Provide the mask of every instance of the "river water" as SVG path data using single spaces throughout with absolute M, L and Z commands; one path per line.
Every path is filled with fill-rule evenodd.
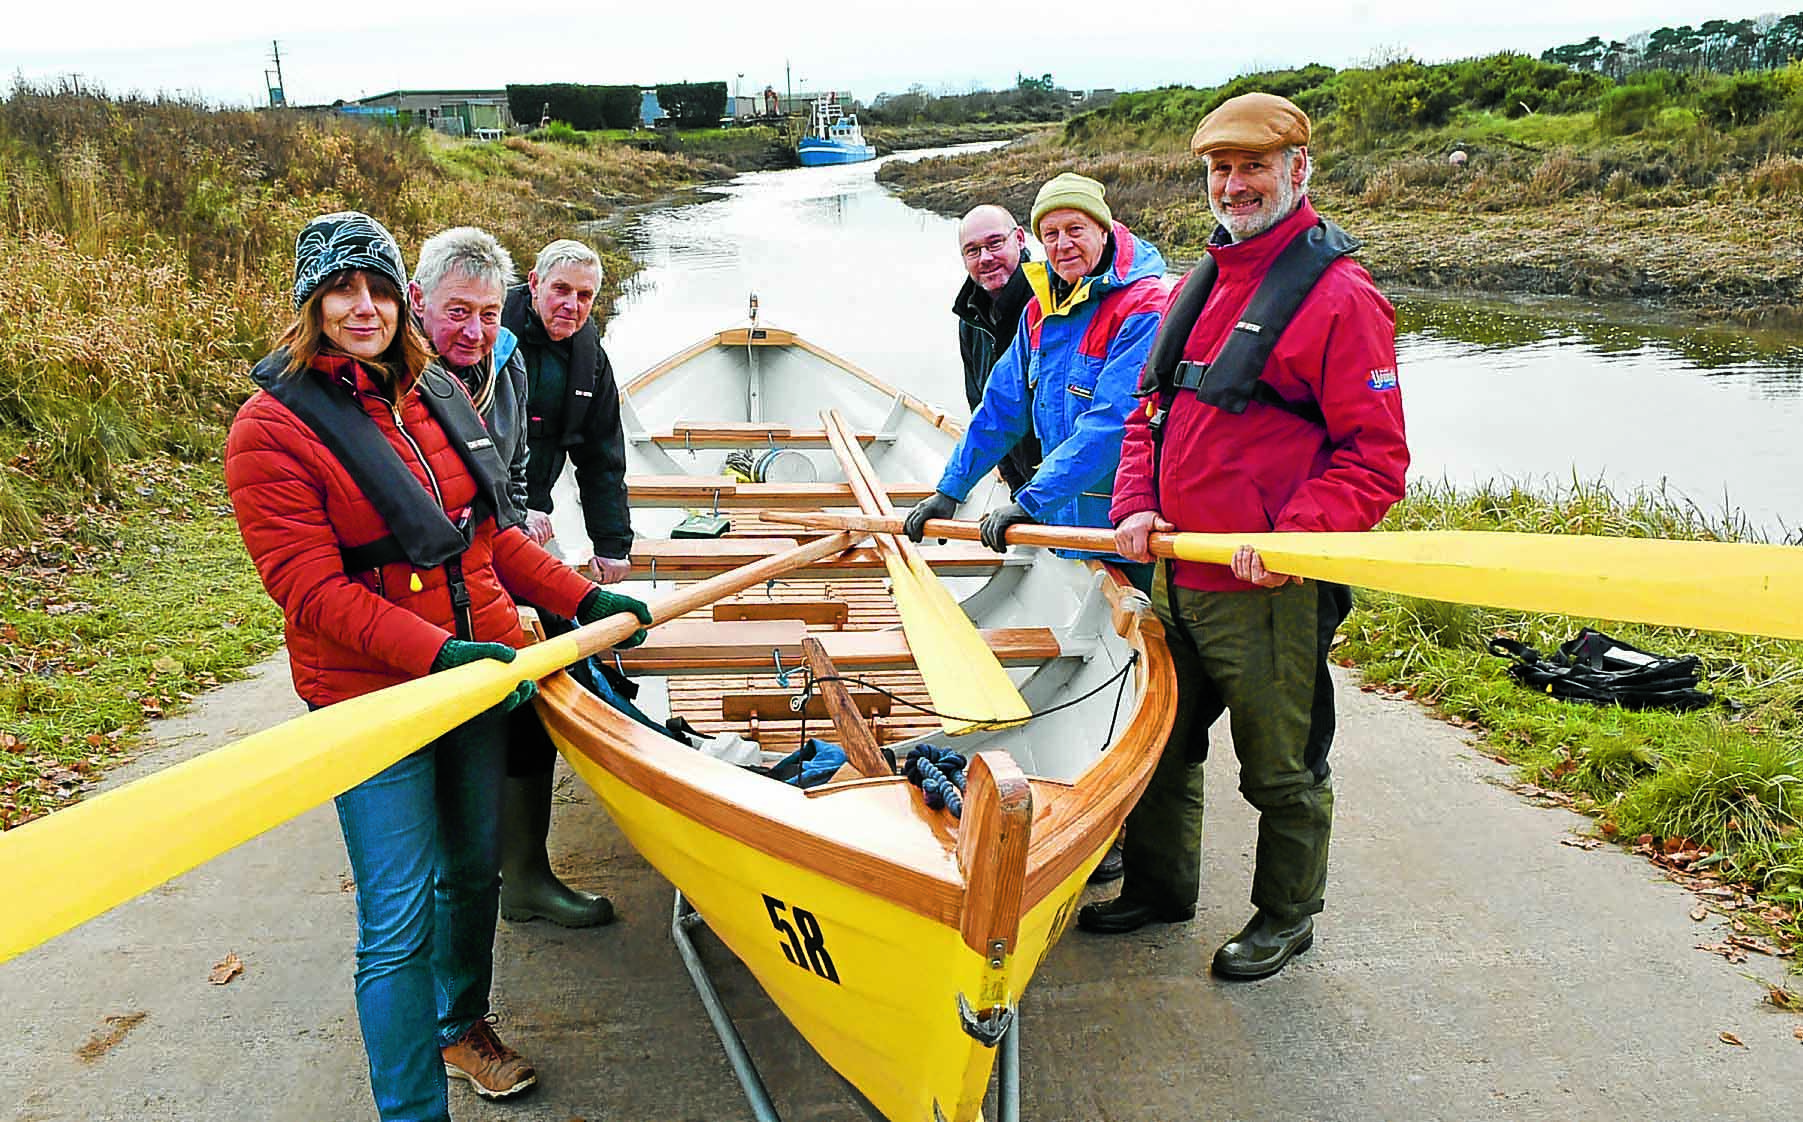
M 1637 324 L 1627 314 L 1574 301 L 1471 303 L 1414 294 L 1399 298 L 1399 355 L 1412 456 L 1411 480 L 1466 484 L 1509 479 L 1544 486 L 1603 480 L 1618 491 L 1660 487 L 1714 515 L 1735 509 L 1776 539 L 1803 524 L 1803 336 Z M 643 213 L 625 239 L 644 267 L 629 283 L 606 330 L 605 344 L 623 380 L 703 336 L 743 322 L 749 293 L 759 295 L 762 323 L 790 329 L 950 412 L 966 415 L 951 304 L 962 277 L 954 221 L 905 206 L 873 178 L 880 161 L 860 165 L 747 174 L 684 202 Z

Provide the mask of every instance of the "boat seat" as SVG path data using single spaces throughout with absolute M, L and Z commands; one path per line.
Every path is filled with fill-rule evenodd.
M 792 710 L 790 704 L 794 691 L 770 690 L 747 690 L 723 695 L 721 699 L 722 718 L 729 721 L 746 721 L 754 718 L 763 722 L 802 720 L 803 714 Z M 885 694 L 863 690 L 852 690 L 849 695 L 863 717 L 888 716 L 893 712 L 893 700 Z M 809 698 L 805 716 L 809 721 L 826 719 L 830 716 L 824 698 L 817 693 Z
M 714 620 L 724 622 L 751 620 L 775 620 L 792 619 L 815 625 L 827 625 L 837 630 L 842 629 L 850 619 L 850 607 L 844 600 L 824 599 L 790 600 L 759 599 L 716 603 L 711 610 Z
M 775 671 L 778 656 L 784 670 L 798 670 L 802 664 L 801 640 L 810 634 L 799 620 L 752 620 L 726 623 L 683 619 L 652 628 L 646 641 L 638 647 L 617 651 L 620 667 L 627 673 L 673 674 L 710 673 L 724 670 Z M 842 671 L 911 669 L 915 662 L 902 630 L 813 632 L 834 664 Z M 1050 628 L 997 628 L 979 632 L 1003 666 L 1035 666 L 1064 652 L 1056 635 Z
M 726 538 L 718 539 L 635 539 L 629 556 L 632 579 L 701 580 L 797 547 L 795 538 Z M 956 542 L 941 546 L 921 545 L 919 552 L 933 571 L 942 576 L 989 576 L 1003 566 L 1032 564 L 1031 557 L 1021 554 L 1002 555 L 976 543 Z M 848 577 L 887 576 L 886 568 L 876 549 L 864 546 L 785 574 L 779 579 L 787 584 L 803 580 L 836 580 Z
M 671 432 L 651 434 L 650 440 L 659 446 L 686 449 L 734 449 L 764 447 L 779 447 L 825 449 L 830 446 L 823 428 L 796 429 L 783 425 L 759 423 L 719 423 L 678 421 L 672 425 Z M 868 445 L 878 441 L 876 432 L 863 431 L 854 434 L 859 443 Z
M 849 483 L 745 483 L 728 476 L 675 475 L 626 475 L 629 504 L 637 508 L 797 509 L 807 510 L 858 505 Z M 890 500 L 895 506 L 910 506 L 933 493 L 933 485 L 918 483 L 890 483 L 885 486 Z

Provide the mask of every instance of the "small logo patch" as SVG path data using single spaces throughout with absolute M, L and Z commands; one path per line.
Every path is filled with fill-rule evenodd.
M 1393 389 L 1398 385 L 1397 370 L 1392 367 L 1372 370 L 1368 376 L 1368 385 L 1375 391 L 1381 391 Z
M 492 440 L 485 437 L 473 441 L 467 442 L 467 446 L 471 451 L 475 451 L 494 446 Z

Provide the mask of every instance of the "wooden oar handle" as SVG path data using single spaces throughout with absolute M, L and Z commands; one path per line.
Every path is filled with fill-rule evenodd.
M 1011 544 L 1104 553 L 1116 553 L 1113 533 L 1105 530 L 1028 523 L 1008 528 L 1005 540 Z M 759 517 L 768 522 L 818 528 L 896 534 L 902 533 L 903 518 L 894 517 L 768 510 Z M 947 519 L 930 519 L 925 524 L 923 536 L 959 540 L 981 540 L 978 523 Z M 1154 533 L 1149 537 L 1150 553 L 1163 557 L 1175 557 L 1175 533 Z M 1224 563 L 1227 559 L 1225 549 L 1220 560 Z
M 850 549 L 863 534 L 857 533 L 837 533 L 751 563 L 696 583 L 682 586 L 670 595 L 650 602 L 654 627 L 725 597 L 766 582 L 791 571 Z M 642 625 L 634 615 L 621 612 L 579 628 L 568 636 L 577 643 L 582 658 L 610 649 L 630 636 Z

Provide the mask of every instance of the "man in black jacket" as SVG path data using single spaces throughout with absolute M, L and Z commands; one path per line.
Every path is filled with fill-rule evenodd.
M 526 391 L 526 532 L 542 543 L 551 540 L 551 492 L 568 459 L 572 464 L 592 552 L 588 568 L 601 584 L 615 583 L 628 576 L 631 539 L 623 437 L 615 379 L 590 313 L 601 279 L 601 264 L 594 251 L 578 242 L 563 240 L 544 247 L 525 285 L 509 289 L 501 316 L 502 327 L 519 337 L 515 362 L 523 362 Z M 509 729 L 507 797 L 504 801 L 501 915 L 514 923 L 543 918 L 567 928 L 610 924 L 615 914 L 609 899 L 565 886 L 551 870 L 546 848 L 554 782 L 555 749 L 529 706 L 513 713 Z M 571 624 L 541 611 L 547 631 L 556 635 Z
M 624 479 L 625 459 L 617 390 L 612 369 L 590 315 L 603 273 L 596 252 L 579 242 L 559 239 L 543 248 L 526 284 L 509 291 L 501 323 L 518 336 L 528 376 L 528 532 L 541 542 L 551 539 L 552 489 L 568 460 L 572 465 L 591 547 L 590 570 L 602 585 L 626 579 L 632 534 Z
M 952 307 L 959 320 L 959 338 L 967 401 L 973 411 L 980 403 L 991 369 L 1010 346 L 1031 291 L 1019 265 L 1030 257 L 1025 232 L 1004 207 L 982 204 L 965 215 L 958 228 L 961 253 L 967 276 Z M 998 471 L 1014 493 L 1033 477 L 1042 453 L 1037 440 L 1030 431 L 998 464 Z

